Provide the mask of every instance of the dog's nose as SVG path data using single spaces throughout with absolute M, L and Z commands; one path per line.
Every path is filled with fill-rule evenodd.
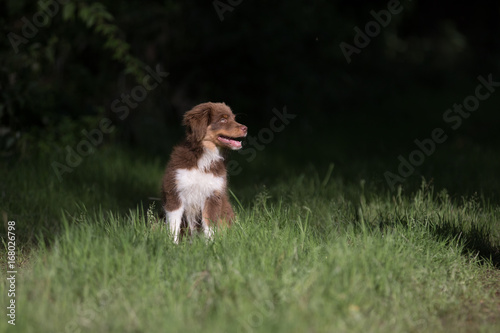
M 240 127 L 243 132 L 246 133 L 247 133 L 248 128 L 246 128 L 248 127 L 243 125 Z

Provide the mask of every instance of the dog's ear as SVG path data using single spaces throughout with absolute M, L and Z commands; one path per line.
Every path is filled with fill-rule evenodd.
M 198 142 L 202 141 L 206 134 L 207 128 L 210 124 L 211 110 L 211 103 L 204 103 L 196 106 L 191 110 L 185 113 L 183 120 L 183 124 L 186 128 L 187 137 L 189 141 Z

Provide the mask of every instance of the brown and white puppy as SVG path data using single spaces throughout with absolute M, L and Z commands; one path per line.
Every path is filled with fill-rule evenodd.
M 184 142 L 174 148 L 163 179 L 162 192 L 163 207 L 166 213 L 166 222 L 169 226 L 175 243 L 179 243 L 180 231 L 188 226 L 191 234 L 201 226 L 207 238 L 212 238 L 215 226 L 230 226 L 234 217 L 234 213 L 229 201 L 227 190 L 227 175 L 223 151 L 228 149 L 237 150 L 243 148 L 240 139 L 247 136 L 247 127 L 235 121 L 235 117 L 230 108 L 224 103 L 214 103 L 208 102 L 196 106 L 191 110 L 185 113 L 183 123 L 186 127 L 186 138 Z

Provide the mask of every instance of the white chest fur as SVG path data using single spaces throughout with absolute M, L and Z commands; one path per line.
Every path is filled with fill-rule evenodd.
M 205 149 L 204 153 L 197 162 L 197 167 L 189 169 L 177 169 L 175 176 L 176 187 L 181 203 L 181 207 L 173 211 L 167 212 L 167 222 L 170 226 L 170 230 L 174 238 L 174 242 L 178 244 L 179 238 L 179 233 L 183 217 L 185 215 L 191 232 L 195 231 L 196 224 L 201 222 L 206 236 L 211 238 L 213 234 L 213 229 L 211 229 L 202 214 L 206 200 L 217 191 L 222 192 L 226 185 L 226 181 L 225 176 L 216 176 L 209 171 L 212 164 L 222 159 L 218 149 Z
M 203 154 L 197 163 L 199 169 L 203 171 L 204 171 L 208 170 L 213 163 L 217 161 L 222 159 L 222 157 L 218 148 L 213 149 L 209 149 L 205 148 Z
M 215 191 L 222 191 L 224 184 L 224 177 L 217 177 L 210 173 L 207 173 L 198 169 L 179 169 L 176 174 L 177 188 L 181 200 L 184 204 L 186 206 L 196 205 L 201 207 L 206 199 Z
M 225 185 L 225 178 L 216 176 L 213 174 L 205 171 L 209 169 L 212 163 L 222 158 L 217 150 L 213 151 L 207 149 L 198 162 L 198 168 L 188 169 L 178 169 L 176 172 L 176 184 L 180 199 L 188 216 L 187 218 L 196 216 L 202 210 L 206 200 L 209 197 L 216 191 L 222 192 Z

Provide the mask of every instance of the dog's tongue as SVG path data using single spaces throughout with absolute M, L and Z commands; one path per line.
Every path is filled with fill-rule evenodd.
M 242 145 L 240 141 L 238 141 L 223 137 L 219 137 L 219 140 L 226 143 L 235 148 L 240 148 Z

